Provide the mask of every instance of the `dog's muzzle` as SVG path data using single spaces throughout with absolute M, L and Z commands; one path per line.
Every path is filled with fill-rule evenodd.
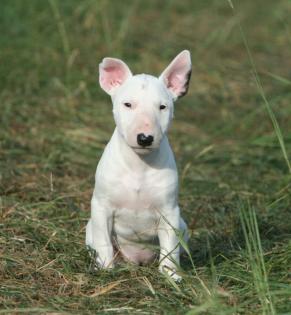
M 146 136 L 146 135 L 142 133 L 137 135 L 137 142 L 140 146 L 145 147 L 149 146 L 153 143 L 154 137 L 150 135 Z

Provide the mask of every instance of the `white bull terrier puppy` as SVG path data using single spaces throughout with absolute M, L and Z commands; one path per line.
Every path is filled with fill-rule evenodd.
M 145 74 L 133 75 L 127 65 L 122 60 L 111 58 L 104 58 L 99 67 L 99 80 L 101 88 L 111 96 L 113 104 L 113 111 L 116 127 L 111 139 L 107 145 L 97 167 L 95 179 L 95 186 L 91 203 L 91 217 L 86 228 L 86 245 L 90 247 L 97 252 L 97 263 L 100 268 L 113 268 L 117 250 L 128 261 L 139 264 L 151 262 L 155 256 L 155 251 L 145 245 L 158 241 L 160 248 L 159 271 L 166 272 L 176 280 L 180 279 L 176 272 L 180 257 L 180 251 L 178 231 L 183 232 L 186 239 L 187 227 L 180 214 L 178 203 L 178 176 L 175 160 L 166 134 L 173 116 L 173 101 L 186 94 L 191 74 L 191 60 L 189 51 L 185 50 L 180 53 L 163 72 L 159 78 Z

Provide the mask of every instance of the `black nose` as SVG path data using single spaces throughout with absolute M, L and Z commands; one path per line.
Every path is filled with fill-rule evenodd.
M 144 147 L 149 146 L 151 145 L 154 139 L 152 135 L 147 136 L 144 134 L 142 133 L 137 135 L 137 143 L 142 146 Z

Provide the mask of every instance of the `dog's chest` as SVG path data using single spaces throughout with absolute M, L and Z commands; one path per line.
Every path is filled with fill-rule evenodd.
M 113 228 L 117 236 L 128 240 L 147 239 L 152 238 L 157 233 L 156 230 L 161 202 L 161 199 L 159 195 L 156 191 L 157 187 L 150 179 L 145 176 L 142 176 L 130 174 L 123 174 L 116 180 L 114 188 L 111 192 L 111 203 L 113 208 L 115 209 L 114 214 L 114 226 Z
M 142 210 L 154 208 L 159 206 L 161 199 L 158 192 L 159 189 L 157 185 L 145 176 L 122 174 L 120 178 L 116 181 L 114 189 L 112 191 L 111 201 L 117 209 L 123 209 L 123 208 L 135 210 Z

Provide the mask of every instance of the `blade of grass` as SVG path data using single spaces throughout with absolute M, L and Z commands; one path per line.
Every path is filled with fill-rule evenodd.
M 291 85 L 291 81 L 283 77 L 276 74 L 272 73 L 268 71 L 266 72 L 265 73 L 274 79 L 282 83 L 287 85 Z
M 62 41 L 63 49 L 65 55 L 67 59 L 68 60 L 70 52 L 70 47 L 67 34 L 64 23 L 61 17 L 60 10 L 59 12 L 58 6 L 56 0 L 49 0 L 49 3 L 51 7 L 54 17 L 56 21 L 59 33 Z
M 239 20 L 238 21 L 238 25 L 240 33 L 241 36 L 248 55 L 248 57 L 253 73 L 256 84 L 259 92 L 261 96 L 270 119 L 273 125 L 274 130 L 278 140 L 282 153 L 287 165 L 290 175 L 291 173 L 291 165 L 288 156 L 284 140 L 283 135 L 278 122 L 274 113 L 267 99 L 256 67 L 250 48 L 242 27 L 242 26 Z M 236 15 L 235 13 L 235 9 L 231 0 L 228 0 L 229 3 L 234 15 Z
M 269 286 L 268 278 L 263 255 L 263 251 L 261 243 L 260 235 L 255 211 L 249 204 L 245 210 L 242 206 L 239 210 L 240 219 L 241 223 L 246 244 L 247 253 L 250 266 L 251 270 L 253 276 L 254 286 L 259 298 L 261 304 L 262 310 L 262 314 L 267 315 L 275 315 L 276 313 L 272 300 L 270 291 Z
M 58 7 L 57 0 L 49 0 L 49 3 L 51 7 L 53 14 L 54 17 L 56 21 L 57 26 L 60 36 L 62 42 L 63 50 L 65 58 L 65 74 L 66 84 L 68 84 L 69 74 L 69 70 L 70 50 L 71 52 L 68 37 L 66 30 L 65 25 L 63 21 Z

